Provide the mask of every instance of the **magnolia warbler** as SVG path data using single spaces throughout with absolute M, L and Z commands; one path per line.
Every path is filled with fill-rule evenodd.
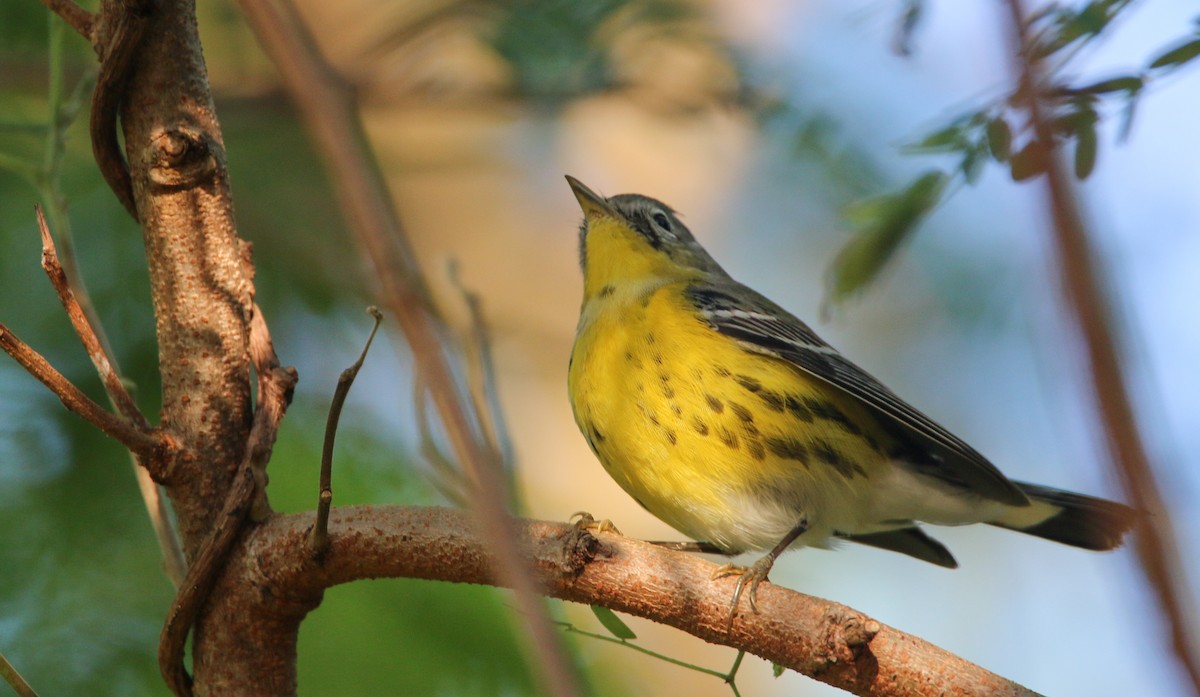
M 566 177 L 585 216 L 579 232 L 584 297 L 569 369 L 569 391 L 575 419 L 592 450 L 615 481 L 649 512 L 697 542 L 676 547 L 727 554 L 770 550 L 749 568 L 726 564 L 713 576 L 738 575 L 730 622 L 744 588 L 755 611 L 757 589 L 785 548 L 804 546 L 828 547 L 832 540 L 843 539 L 898 552 L 951 569 L 958 565 L 948 550 L 918 527 L 918 522 L 946 525 L 985 523 L 1089 550 L 1117 548 L 1137 517 L 1134 509 L 1116 502 L 1007 479 L 991 462 L 844 357 L 792 314 L 729 276 L 665 204 L 646 196 L 627 194 L 604 198 L 570 176 Z

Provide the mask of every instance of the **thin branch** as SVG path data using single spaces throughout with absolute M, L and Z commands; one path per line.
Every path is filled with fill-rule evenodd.
M 1 651 L 0 653 L 0 679 L 10 686 L 18 697 L 38 697 L 36 692 L 7 659 Z
M 102 4 L 96 36 L 91 37 L 100 57 L 100 68 L 92 98 L 92 108 L 89 126 L 94 156 L 101 173 L 117 198 L 135 220 L 139 219 L 133 192 L 131 177 L 117 137 L 117 119 L 120 106 L 126 95 L 126 84 L 130 76 L 139 47 L 149 25 L 148 18 L 152 8 L 151 0 L 112 0 Z
M 80 340 L 92 361 L 101 379 L 110 402 L 128 421 L 143 431 L 150 432 L 152 427 L 127 390 L 103 333 L 86 298 L 86 291 L 79 282 L 80 294 L 76 293 L 59 257 L 42 208 L 37 205 L 36 212 L 43 245 L 42 266 L 55 289 Z M 131 453 L 135 476 L 163 557 L 165 573 L 177 589 L 183 581 L 187 567 L 178 538 L 158 485 L 154 480 L 154 476 L 137 455 Z M 68 257 L 69 246 L 64 246 L 64 257 Z
M 70 0 L 42 0 L 43 4 L 62 19 L 85 39 L 91 40 L 96 19 L 96 15 L 84 9 Z
M 1038 142 L 1044 150 L 1045 194 L 1051 215 L 1061 277 L 1069 307 L 1084 341 L 1095 404 L 1104 431 L 1113 468 L 1135 506 L 1148 514 L 1136 538 L 1138 555 L 1171 628 L 1173 650 L 1191 680 L 1194 692 L 1200 695 L 1200 657 L 1188 608 L 1185 570 L 1171 520 L 1162 499 L 1139 430 L 1129 394 L 1101 275 L 1094 266 L 1094 256 L 1086 226 L 1064 166 L 1053 150 L 1053 130 L 1039 104 L 1040 67 L 1030 51 L 1024 10 L 1020 0 L 1005 0 L 1011 16 L 1013 50 L 1018 62 L 1021 91 Z
M 1032 697 L 1036 693 L 970 663 L 919 638 L 894 629 L 845 606 L 764 582 L 758 593 L 761 613 L 738 615 L 731 632 L 725 629 L 732 581 L 711 581 L 715 563 L 609 533 L 592 534 L 574 525 L 520 520 L 517 533 L 542 593 L 561 599 L 606 607 L 680 629 L 708 642 L 740 649 L 852 693 L 877 697 L 926 697 L 932 694 L 983 697 Z M 495 551 L 467 513 L 443 507 L 346 506 L 333 509 L 331 525 L 343 533 L 331 538 L 330 552 L 322 564 L 314 564 L 307 550 L 307 535 L 315 516 L 311 513 L 278 516 L 249 533 L 241 557 L 230 565 L 229 588 L 243 588 L 235 612 L 253 617 L 275 616 L 280 610 L 279 598 L 289 598 L 297 621 L 311 607 L 296 599 L 318 596 L 327 587 L 366 578 L 400 577 L 482 584 L 497 584 Z M 227 657 L 233 670 L 243 661 L 271 664 L 260 653 L 240 652 L 235 646 Z M 259 643 L 273 644 L 273 636 L 262 636 Z
M 88 397 L 50 364 L 47 360 L 9 330 L 4 324 L 0 323 L 0 347 L 59 398 L 66 408 L 82 417 L 141 457 L 147 459 L 159 458 L 167 442 L 159 436 L 142 430 L 127 420 L 108 411 Z
M 481 529 L 487 533 L 506 584 L 512 587 L 536 656 L 530 661 L 541 680 L 544 693 L 566 696 L 581 693 L 572 665 L 522 562 L 522 553 L 514 537 L 514 524 L 506 508 L 509 499 L 507 481 L 493 450 L 486 444 L 478 418 L 470 417 L 445 353 L 442 325 L 430 299 L 421 270 L 404 234 L 388 192 L 361 127 L 351 91 L 326 62 L 292 6 L 284 0 L 241 0 L 240 5 L 261 44 L 273 60 L 327 162 L 342 208 L 362 250 L 373 264 L 387 308 L 396 316 L 410 346 L 415 361 L 441 417 L 450 445 L 473 484 L 472 501 Z
M 363 364 L 383 317 L 382 313 L 372 305 L 368 310 L 375 321 L 358 359 L 340 374 L 328 414 L 321 461 L 317 517 L 309 541 L 311 551 L 319 561 L 329 548 L 328 531 L 328 521 L 332 497 L 332 465 L 335 439 L 341 413 L 350 390 Z
M 35 208 L 42 244 L 42 266 L 53 286 L 80 340 L 88 354 L 102 381 L 108 395 L 117 409 L 127 420 L 143 430 L 150 430 L 150 424 L 131 397 L 114 368 L 91 323 L 84 313 L 70 286 L 65 272 L 58 258 L 54 242 L 41 206 Z

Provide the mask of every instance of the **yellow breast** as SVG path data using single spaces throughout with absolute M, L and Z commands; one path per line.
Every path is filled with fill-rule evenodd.
M 821 520 L 810 520 L 811 538 L 820 542 L 837 529 L 854 530 L 854 506 L 869 473 L 885 461 L 881 446 L 864 437 L 856 424 L 871 418 L 862 407 L 781 360 L 745 351 L 738 343 L 717 333 L 697 315 L 683 293 L 689 281 L 623 284 L 595 293 L 584 307 L 572 355 L 569 388 L 576 421 L 608 473 L 646 509 L 682 533 L 733 551 L 770 548 L 797 522 L 797 516 L 820 512 Z

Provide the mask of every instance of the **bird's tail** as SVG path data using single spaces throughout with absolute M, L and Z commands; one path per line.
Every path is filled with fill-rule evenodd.
M 1013 507 L 1003 518 L 989 523 L 1000 527 L 1021 532 L 1064 544 L 1091 550 L 1110 550 L 1122 545 L 1124 536 L 1141 517 L 1137 510 L 1121 503 L 1033 484 L 1014 482 L 1017 487 L 1032 501 L 1030 507 Z

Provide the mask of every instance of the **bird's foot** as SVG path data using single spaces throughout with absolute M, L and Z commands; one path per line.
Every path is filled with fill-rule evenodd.
M 570 519 L 571 524 L 578 529 L 592 532 L 621 534 L 611 520 L 607 519 L 597 520 L 588 512 L 580 511 L 572 515 Z
M 760 584 L 767 579 L 775 560 L 772 555 L 766 555 L 750 566 L 743 566 L 730 563 L 725 564 L 715 570 L 712 576 L 713 580 L 735 575 L 739 577 L 734 590 L 726 624 L 727 630 L 731 629 L 743 592 L 748 590 L 747 598 L 752 612 L 758 614 L 757 599 L 757 590 Z

